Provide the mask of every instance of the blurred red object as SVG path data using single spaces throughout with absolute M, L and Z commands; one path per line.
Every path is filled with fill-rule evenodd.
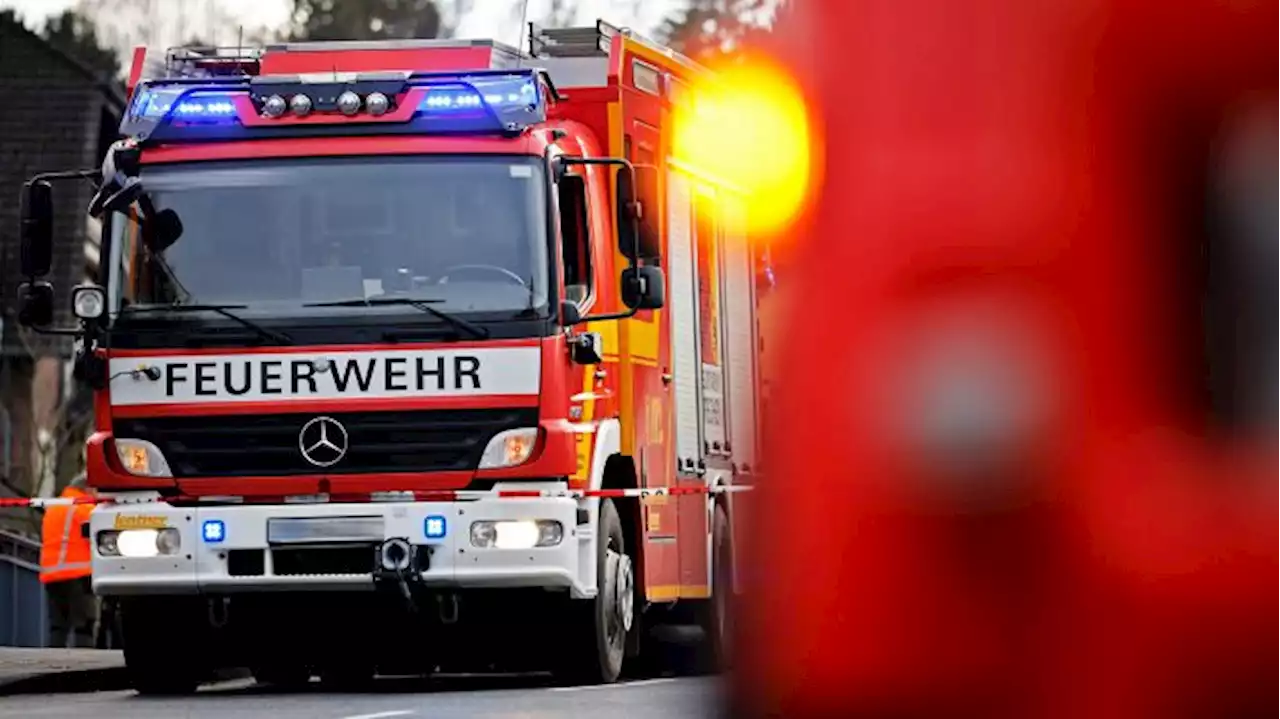
M 794 2 L 777 31 L 777 51 L 805 86 L 825 135 L 825 183 L 788 260 L 785 284 L 794 288 L 769 344 L 774 363 L 768 477 L 751 503 L 753 532 L 744 545 L 744 592 L 729 716 L 990 716 L 1139 717 L 1274 716 L 1277 708 L 1277 584 L 1276 191 L 1277 4 L 1239 0 L 1151 0 L 931 2 L 927 1 Z

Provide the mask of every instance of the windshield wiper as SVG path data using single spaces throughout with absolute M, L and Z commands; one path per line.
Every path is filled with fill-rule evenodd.
M 256 333 L 263 338 L 282 344 L 289 345 L 294 344 L 293 339 L 287 334 L 264 327 L 233 313 L 231 310 L 247 309 L 246 305 L 185 304 L 179 303 L 174 304 L 134 305 L 124 308 L 121 313 L 128 314 L 165 311 L 177 313 L 207 311 L 217 314 L 234 321 Z
M 431 314 L 455 327 L 468 333 L 474 337 L 483 339 L 489 337 L 490 333 L 487 328 L 433 307 L 430 304 L 443 301 L 436 299 L 419 299 L 403 297 L 379 297 L 375 298 L 361 298 L 311 303 L 304 304 L 303 307 L 328 307 L 391 306 L 398 305 L 409 306 L 426 313 Z

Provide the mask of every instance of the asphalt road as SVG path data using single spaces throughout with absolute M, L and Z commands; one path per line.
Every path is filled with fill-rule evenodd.
M 318 683 L 301 692 L 287 692 L 254 685 L 251 680 L 240 680 L 204 687 L 194 696 L 182 698 L 140 698 L 131 691 L 13 696 L 0 700 L 0 719 L 221 719 L 259 717 L 271 719 L 433 719 L 460 717 L 486 717 L 520 719 L 572 717 L 625 717 L 629 719 L 677 719 L 683 717 L 716 717 L 715 702 L 719 681 L 713 678 L 661 678 L 599 686 L 556 686 L 541 677 L 468 677 L 452 679 L 381 679 L 367 692 L 343 694 L 324 691 Z

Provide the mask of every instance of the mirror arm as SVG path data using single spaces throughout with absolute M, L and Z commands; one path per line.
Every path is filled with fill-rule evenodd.
M 627 319 L 636 315 L 639 309 L 631 308 L 626 311 L 622 312 L 593 315 L 583 317 L 573 324 L 580 324 L 586 322 L 606 321 L 613 320 Z
M 630 161 L 624 158 L 587 158 L 576 156 L 560 156 L 560 161 L 564 164 L 607 166 L 619 166 L 631 176 L 631 186 L 635 188 L 635 172 L 634 167 Z M 638 313 L 638 308 L 630 308 L 626 311 L 581 317 L 574 325 L 588 322 L 628 319 L 634 317 Z M 633 221 L 631 228 L 633 253 L 628 258 L 629 267 L 639 267 L 641 247 L 638 223 Z
M 38 334 L 56 336 L 80 336 L 83 331 L 78 328 L 41 328 L 37 326 L 29 326 L 28 329 Z
M 566 164 L 609 166 L 619 166 L 630 175 L 633 192 L 636 185 L 636 177 L 634 167 L 630 161 L 624 158 L 587 158 L 575 156 L 562 156 L 561 161 Z M 638 222 L 633 221 L 631 225 L 632 243 L 632 252 L 628 260 L 630 267 L 638 267 L 640 260 L 641 246 Z M 624 315 L 628 317 L 632 315 Z
M 93 181 L 96 187 L 101 170 L 78 170 L 40 173 L 31 178 L 31 181 L 57 181 L 77 179 L 85 179 Z

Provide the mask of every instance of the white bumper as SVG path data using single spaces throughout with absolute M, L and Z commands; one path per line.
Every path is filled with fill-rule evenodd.
M 226 593 L 259 591 L 372 590 L 371 574 L 279 574 L 274 569 L 271 548 L 285 546 L 268 542 L 268 524 L 271 519 L 363 517 L 381 521 L 381 539 L 406 538 L 411 544 L 432 546 L 431 566 L 419 576 L 425 584 L 442 588 L 503 587 L 567 588 L 574 598 L 593 597 L 597 589 L 593 522 L 578 526 L 578 508 L 588 509 L 594 518 L 597 503 L 566 498 L 492 499 L 466 502 L 394 502 L 174 507 L 164 503 L 101 505 L 92 512 L 90 523 L 94 547 L 92 582 L 95 593 L 103 595 Z M 470 524 L 480 520 L 556 520 L 563 525 L 563 538 L 557 546 L 526 549 L 477 548 L 470 543 Z M 162 524 L 180 533 L 180 550 L 170 555 L 139 557 L 102 556 L 96 541 L 100 531 L 132 526 L 156 527 Z M 261 575 L 232 576 L 227 559 L 232 550 L 263 550 L 264 566 Z M 428 517 L 446 517 L 445 537 L 428 540 L 425 525 Z M 203 536 L 205 523 L 222 522 L 222 541 L 209 541 Z

